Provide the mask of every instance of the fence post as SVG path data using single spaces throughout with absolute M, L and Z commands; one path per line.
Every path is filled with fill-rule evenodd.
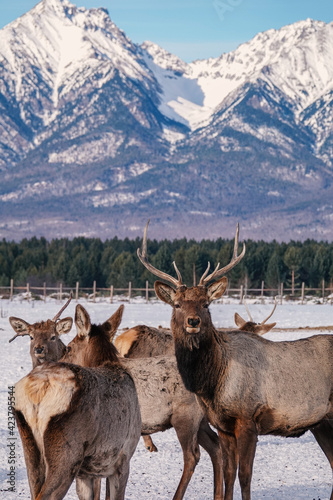
M 111 285 L 110 290 L 110 302 L 112 305 L 113 301 L 113 293 L 114 289 L 113 285 Z
M 46 302 L 46 282 L 44 282 L 43 287 L 43 292 L 44 302 Z
M 128 293 L 129 303 L 131 299 L 131 288 L 132 284 L 133 283 L 129 282 L 128 291 Z
M 10 281 L 10 301 L 14 300 L 13 299 L 14 284 L 14 280 L 12 278 Z
M 325 294 L 325 281 L 323 278 L 322 283 L 322 294 L 323 302 L 324 304 Z
M 241 285 L 240 292 L 240 304 L 243 304 L 243 289 L 244 289 L 243 285 Z
M 59 290 L 59 300 L 62 301 L 62 293 L 63 295 L 62 287 L 62 283 L 60 283 Z
M 79 283 L 77 280 L 76 284 L 76 288 L 75 297 L 76 302 L 78 302 L 79 294 Z
M 302 306 L 304 301 L 305 295 L 305 284 L 306 283 L 302 282 L 301 300 L 301 301 Z
M 264 281 L 262 281 L 261 284 L 261 301 L 263 304 L 264 296 Z
M 27 297 L 28 303 L 30 299 L 29 300 L 30 287 L 28 282 L 26 286 Z
M 96 292 L 96 281 L 93 281 L 93 301 L 95 304 Z
M 146 301 L 148 304 L 149 300 L 149 283 L 147 279 L 146 281 Z
M 281 284 L 280 289 L 280 305 L 282 305 L 283 299 L 283 290 L 284 286 L 282 282 Z

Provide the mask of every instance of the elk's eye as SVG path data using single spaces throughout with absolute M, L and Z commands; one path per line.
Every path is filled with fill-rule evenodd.
M 179 303 L 175 303 L 174 305 L 175 309 L 179 309 L 180 308 L 180 304 Z
M 208 302 L 203 304 L 203 308 L 208 308 L 209 307 L 209 303 Z
M 30 335 L 30 339 L 33 340 L 33 336 Z
M 66 348 L 66 352 L 68 353 L 71 352 L 71 346 L 67 346 Z
M 52 342 L 53 341 L 57 338 L 56 337 L 55 335 L 51 337 Z

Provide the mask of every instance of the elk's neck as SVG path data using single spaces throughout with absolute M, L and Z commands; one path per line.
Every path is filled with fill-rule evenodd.
M 186 342 L 186 332 L 175 331 L 172 326 L 175 343 L 175 351 L 178 368 L 185 386 L 187 390 L 196 394 L 206 400 L 212 400 L 215 392 L 223 381 L 223 373 L 225 372 L 227 360 L 225 347 L 223 345 L 223 341 L 219 340 L 216 332 L 213 327 L 210 333 L 199 340 L 196 347 L 190 342 Z

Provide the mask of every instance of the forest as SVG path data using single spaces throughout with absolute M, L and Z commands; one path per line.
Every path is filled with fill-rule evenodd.
M 24 286 L 27 282 L 32 286 L 56 286 L 60 283 L 73 288 L 78 281 L 82 287 L 91 287 L 94 280 L 99 288 L 110 287 L 126 287 L 131 280 L 133 287 L 144 287 L 147 279 L 151 287 L 155 279 L 138 260 L 136 253 L 142 242 L 141 238 L 120 240 L 116 237 L 105 241 L 95 238 L 78 237 L 71 239 L 55 239 L 48 241 L 44 238 L 32 238 L 18 242 L 2 240 L 0 244 L 0 286 L 9 286 L 10 280 L 14 280 L 15 286 Z M 288 243 L 269 242 L 246 240 L 246 255 L 241 263 L 228 274 L 229 281 L 236 287 L 245 282 L 249 288 L 259 288 L 263 280 L 266 286 L 274 288 L 283 283 L 290 286 L 292 273 L 297 287 L 304 281 L 306 287 L 313 288 L 321 287 L 323 279 L 329 285 L 333 279 L 333 243 L 315 241 L 310 239 L 303 242 L 292 241 Z M 199 278 L 206 268 L 208 260 L 213 268 L 219 261 L 223 267 L 231 260 L 234 242 L 224 239 L 195 241 L 184 239 L 169 240 L 148 240 L 148 253 L 150 262 L 157 268 L 174 275 L 172 261 L 176 262 L 185 283 L 190 286 L 193 284 L 193 269 Z

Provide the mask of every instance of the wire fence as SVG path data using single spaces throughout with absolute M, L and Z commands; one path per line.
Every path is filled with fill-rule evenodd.
M 15 286 L 12 279 L 9 286 L 0 286 L 0 298 L 5 299 L 14 300 L 15 296 L 22 295 L 28 300 L 45 300 L 52 298 L 62 301 L 72 293 L 74 300 L 78 301 L 82 297 L 92 302 L 103 299 L 113 304 L 114 296 L 122 295 L 122 300 L 130 301 L 137 296 L 143 297 L 147 302 L 155 296 L 154 288 L 150 288 L 147 280 L 146 286 L 142 288 L 133 287 L 130 281 L 127 287 L 121 288 L 116 288 L 112 285 L 108 288 L 100 288 L 96 286 L 96 281 L 94 281 L 91 287 L 81 287 L 77 281 L 75 288 L 64 286 L 61 283 L 56 286 L 47 286 L 45 282 L 42 287 L 38 286 L 32 286 L 28 283 L 24 286 Z M 333 300 L 333 285 L 326 286 L 323 280 L 321 288 L 312 288 L 306 287 L 304 283 L 299 287 L 287 287 L 282 283 L 275 288 L 266 287 L 263 280 L 260 288 L 248 288 L 246 284 L 235 287 L 229 285 L 221 301 L 231 297 L 237 300 L 242 305 L 244 298 L 253 298 L 264 301 L 267 297 L 276 297 L 281 306 L 284 302 L 297 301 L 302 304 L 309 299 L 315 299 L 319 302 L 332 304 Z

